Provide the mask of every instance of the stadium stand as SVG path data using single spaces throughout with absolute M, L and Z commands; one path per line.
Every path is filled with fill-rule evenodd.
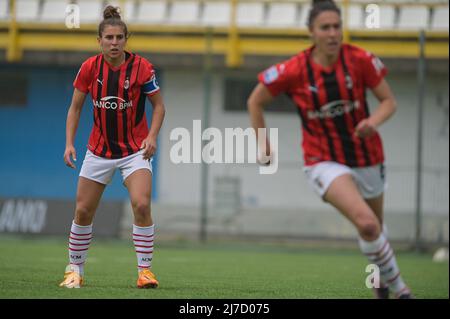
M 80 23 L 98 23 L 102 16 L 103 1 L 99 0 L 78 0 L 77 3 L 79 5 L 80 9 Z
M 250 27 L 263 26 L 264 20 L 264 3 L 260 2 L 244 2 L 238 3 L 237 10 L 237 15 L 236 20 L 238 26 L 246 27 Z
M 197 26 L 226 26 L 230 23 L 231 6 L 229 1 L 225 0 L 81 0 L 17 0 L 17 22 L 32 22 L 51 23 L 64 21 L 66 13 L 65 9 L 68 3 L 74 3 L 80 5 L 81 23 L 96 23 L 101 17 L 102 10 L 107 4 L 118 5 L 124 5 L 123 12 L 124 18 L 128 23 L 141 24 L 161 24 Z M 347 23 L 349 30 L 365 30 L 364 20 L 366 16 L 366 5 L 370 3 L 376 3 L 380 10 L 380 30 L 413 31 L 423 29 L 434 31 L 447 31 L 449 26 L 448 17 L 449 10 L 448 1 L 432 0 L 349 0 L 349 18 Z M 263 0 L 257 1 L 241 0 L 237 2 L 236 19 L 238 27 L 261 27 L 266 29 L 293 28 L 306 29 L 307 17 L 311 6 L 309 1 L 269 1 Z M 4 0 L 0 2 L 0 21 L 8 20 L 9 14 L 8 1 Z
M 439 7 L 435 8 L 431 25 L 431 30 L 442 31 L 449 31 L 449 6 L 447 5 L 448 6 Z
M 43 3 L 42 12 L 40 17 L 40 21 L 45 22 L 63 22 L 65 19 L 65 11 L 69 1 L 46 1 Z
M 429 23 L 429 12 L 428 7 L 424 6 L 406 6 L 399 11 L 398 29 L 408 30 L 411 29 L 428 29 Z
M 132 31 L 135 35 L 129 42 L 135 48 L 149 52 L 153 51 L 182 54 L 187 51 L 201 53 L 204 47 L 203 41 L 207 26 L 215 27 L 216 47 L 218 53 L 227 55 L 227 64 L 232 65 L 232 61 L 242 61 L 231 56 L 251 54 L 265 54 L 287 55 L 300 48 L 306 47 L 310 41 L 307 29 L 307 20 L 311 6 L 311 0 L 236 0 L 236 10 L 231 10 L 233 1 L 227 0 L 12 0 L 17 2 L 17 24 L 9 24 L 7 1 L 2 0 L 0 10 L 0 49 L 7 49 L 7 60 L 20 60 L 23 52 L 37 45 L 42 50 L 67 50 L 68 37 L 76 37 L 79 50 L 93 50 L 86 31 L 96 31 L 96 24 L 100 21 L 103 8 L 108 4 L 120 5 L 126 22 L 133 25 Z M 345 41 L 368 45 L 380 55 L 410 57 L 416 56 L 418 30 L 427 29 L 427 47 L 427 51 L 434 57 L 448 58 L 448 0 L 349 0 L 348 17 L 345 24 L 348 28 L 348 32 L 344 32 Z M 78 4 L 81 13 L 80 22 L 82 31 L 73 30 L 70 34 L 62 33 L 67 29 L 62 23 L 67 13 L 64 6 L 69 3 Z M 379 27 L 368 28 L 365 24 L 367 15 L 366 7 L 370 2 L 378 5 L 380 22 Z M 229 28 L 232 11 L 236 14 L 235 19 L 237 28 Z M 27 34 L 20 42 L 12 42 L 10 34 L 14 34 L 18 37 Z M 229 41 L 223 35 L 242 41 L 240 45 L 234 45 L 235 41 Z M 42 41 L 36 42 L 36 36 L 43 40 L 47 36 L 51 37 L 51 42 Z M 38 33 L 32 31 L 38 23 L 42 23 Z M 185 33 L 190 33 L 189 41 L 186 41 Z M 271 41 L 263 43 L 263 37 L 267 37 Z M 9 42 L 17 44 L 8 47 Z M 16 28 L 17 32 L 10 33 Z
M 202 18 L 202 25 L 219 26 L 224 26 L 229 24 L 231 11 L 230 3 L 222 1 L 223 2 L 205 2 L 204 6 Z
M 8 16 L 8 2 L 6 1 L 1 1 L 0 4 L 0 20 L 6 20 Z
M 301 6 L 300 14 L 299 23 L 300 28 L 306 28 L 307 25 L 308 15 L 311 8 L 311 5 L 308 3 L 302 3 Z
M 131 23 L 134 21 L 137 23 L 148 24 L 152 24 L 165 23 L 167 16 L 167 5 L 166 1 L 163 0 L 159 1 L 153 1 L 149 2 L 149 1 L 139 3 L 136 11 L 137 13 L 135 20 L 130 21 Z
M 292 27 L 297 26 L 297 19 L 298 11 L 297 4 L 293 3 L 271 3 L 269 7 L 268 12 L 266 23 L 266 27 Z
M 396 10 L 394 6 L 392 5 L 381 5 L 379 6 L 380 10 L 380 29 L 391 29 L 389 30 L 395 29 L 396 21 Z
M 360 29 L 364 28 L 363 15 L 363 8 L 361 5 L 357 4 L 353 4 L 349 6 L 348 11 L 348 28 L 351 29 Z M 345 14 L 344 15 L 344 19 L 346 19 Z
M 172 3 L 169 13 L 168 23 L 173 24 L 190 25 L 194 25 L 199 24 L 199 2 L 195 1 L 177 1 Z
M 38 19 L 39 9 L 39 0 L 16 0 L 16 5 L 17 5 L 16 9 L 16 13 L 17 21 L 21 22 L 30 21 L 34 21 Z

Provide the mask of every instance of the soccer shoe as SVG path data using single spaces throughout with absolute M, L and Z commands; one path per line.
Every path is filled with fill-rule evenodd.
M 389 299 L 389 288 L 387 287 L 382 287 L 378 288 L 373 288 L 374 296 L 375 294 L 375 299 Z
M 407 287 L 403 289 L 396 295 L 396 299 L 415 299 L 415 298 L 412 294 L 408 287 Z
M 81 275 L 73 268 L 70 265 L 66 267 L 66 269 L 63 280 L 59 285 L 60 287 L 73 288 L 79 288 L 81 287 L 83 283 L 83 279 Z
M 146 268 L 140 271 L 139 274 L 137 282 L 137 287 L 140 288 L 157 288 L 159 284 L 155 276 L 150 270 Z

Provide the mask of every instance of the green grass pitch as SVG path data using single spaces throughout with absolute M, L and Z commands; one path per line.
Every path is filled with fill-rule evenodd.
M 355 249 L 319 249 L 249 243 L 171 244 L 157 243 L 154 255 L 153 269 L 161 283 L 158 289 L 142 290 L 135 288 L 137 275 L 136 262 L 132 241 L 106 241 L 95 238 L 91 245 L 85 270 L 85 286 L 81 289 L 59 289 L 58 284 L 62 279 L 67 260 L 67 238 L 26 238 L 2 236 L 0 240 L 0 298 L 146 298 L 155 299 L 168 298 L 172 299 L 181 298 L 249 298 L 253 299 L 266 298 L 372 298 L 372 291 L 365 286 L 367 260 Z M 403 276 L 417 298 L 449 298 L 449 263 L 433 263 L 430 254 L 419 254 L 408 252 L 398 252 L 397 257 Z

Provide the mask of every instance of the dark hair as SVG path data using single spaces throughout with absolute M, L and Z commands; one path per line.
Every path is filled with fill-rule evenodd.
M 122 27 L 125 34 L 125 38 L 128 38 L 129 34 L 128 33 L 127 25 L 123 21 L 121 18 L 120 14 L 119 7 L 116 7 L 109 5 L 104 9 L 103 15 L 103 19 L 98 28 L 98 33 L 99 37 L 101 37 L 103 32 L 106 25 L 116 26 L 120 26 Z
M 312 27 L 312 25 L 316 17 L 321 13 L 325 11 L 332 11 L 336 12 L 340 17 L 341 15 L 341 11 L 339 7 L 337 6 L 333 0 L 312 0 L 312 7 L 310 10 L 308 18 L 307 25 L 308 27 Z

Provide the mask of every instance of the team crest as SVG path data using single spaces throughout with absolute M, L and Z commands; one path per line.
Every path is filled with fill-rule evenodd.
M 129 87 L 129 79 L 127 78 L 124 82 L 124 89 L 126 89 L 126 91 Z

